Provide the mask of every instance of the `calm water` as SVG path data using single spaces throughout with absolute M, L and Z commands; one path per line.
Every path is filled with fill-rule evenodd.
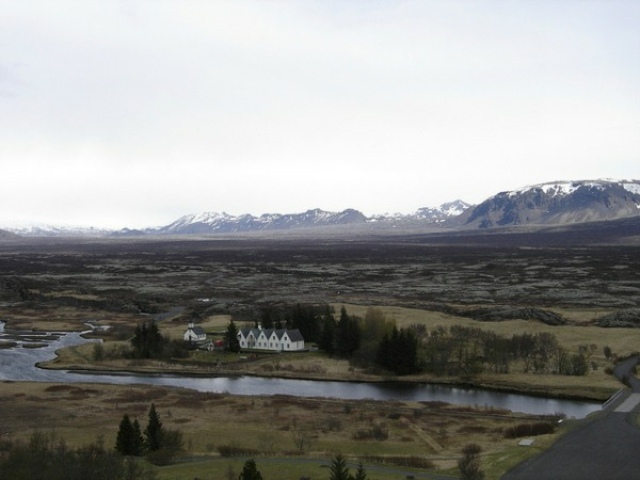
M 202 391 L 247 395 L 271 395 L 280 394 L 304 397 L 327 397 L 353 399 L 430 401 L 443 401 L 447 403 L 481 406 L 489 406 L 533 414 L 552 414 L 561 412 L 569 417 L 582 418 L 602 407 L 599 403 L 553 399 L 475 389 L 468 389 L 425 384 L 395 383 L 363 383 L 278 379 L 251 377 L 226 377 L 198 378 L 172 375 L 90 374 L 39 369 L 34 365 L 38 362 L 48 360 L 55 356 L 55 350 L 65 346 L 79 345 L 87 342 L 78 332 L 59 336 L 58 340 L 52 340 L 48 337 L 41 342 L 47 345 L 38 349 L 24 348 L 20 343 L 14 348 L 0 350 L 0 380 L 76 383 L 147 384 L 182 387 Z M 0 321 L 0 341 L 19 338 L 4 332 Z M 33 344 L 38 342 L 30 332 L 26 343 Z

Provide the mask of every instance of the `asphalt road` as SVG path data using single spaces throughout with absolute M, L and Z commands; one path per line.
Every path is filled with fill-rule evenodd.
M 580 425 L 557 441 L 551 449 L 518 465 L 504 475 L 501 480 L 538 480 L 542 479 L 565 480 L 601 479 L 606 480 L 632 480 L 640 478 L 640 429 L 636 422 L 640 409 L 640 382 L 629 373 L 638 360 L 633 358 L 617 366 L 615 372 L 619 378 L 627 377 L 630 387 L 606 404 L 602 411 L 587 418 Z

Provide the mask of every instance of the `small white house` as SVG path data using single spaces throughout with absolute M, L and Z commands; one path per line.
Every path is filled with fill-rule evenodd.
M 299 351 L 304 350 L 304 339 L 299 330 L 295 329 L 263 329 L 259 326 L 258 328 L 244 328 L 239 330 L 238 337 L 241 349 L 254 349 L 272 351 Z
M 188 323 L 188 327 L 183 336 L 184 341 L 192 343 L 202 343 L 206 341 L 206 333 L 202 327 L 195 326 L 193 321 Z

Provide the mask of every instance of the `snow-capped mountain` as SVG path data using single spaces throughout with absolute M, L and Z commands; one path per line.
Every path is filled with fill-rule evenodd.
M 300 213 L 285 214 L 267 213 L 257 216 L 247 214 L 235 216 L 224 213 L 209 212 L 186 215 L 165 226 L 135 230 L 122 229 L 116 232 L 96 228 L 35 226 L 3 229 L 20 236 L 59 237 L 140 236 L 155 235 L 224 234 L 240 232 L 283 231 L 313 227 L 350 226 L 355 228 L 341 228 L 342 232 L 366 231 L 370 233 L 379 231 L 394 232 L 410 231 L 431 232 L 446 229 L 467 229 L 527 225 L 567 225 L 640 216 L 640 180 L 586 180 L 582 181 L 558 181 L 529 186 L 511 191 L 501 192 L 474 206 L 460 200 L 445 203 L 437 207 L 422 207 L 412 214 L 386 214 L 367 217 L 360 211 L 349 209 L 339 212 L 331 212 L 315 209 Z
M 416 219 L 425 220 L 432 222 L 442 222 L 444 221 L 460 215 L 471 207 L 472 205 L 461 200 L 456 200 L 454 201 L 444 203 L 438 207 L 434 208 L 426 207 L 420 208 L 415 214 Z
M 524 187 L 516 190 L 498 193 L 458 217 L 458 223 L 465 226 L 483 228 L 520 225 L 562 225 L 616 219 L 640 215 L 640 180 L 586 180 L 553 182 Z
M 199 214 L 186 215 L 167 226 L 145 230 L 150 234 L 190 234 L 225 233 L 278 230 L 297 228 L 352 224 L 362 224 L 367 222 L 367 218 L 360 212 L 352 209 L 348 209 L 341 212 L 329 212 L 319 209 L 313 209 L 303 213 L 293 214 L 264 214 L 258 217 L 247 214 L 234 216 L 223 213 L 206 212 Z
M 25 237 L 67 237 L 71 236 L 76 237 L 96 237 L 108 235 L 113 232 L 111 230 L 92 227 L 70 226 L 36 225 L 30 225 L 26 226 L 14 226 L 5 228 L 5 230 L 17 235 Z
M 423 225 L 439 223 L 458 215 L 470 206 L 459 199 L 442 205 L 436 208 L 420 208 L 416 213 L 408 215 L 398 214 L 386 214 L 367 217 L 359 211 L 352 209 L 348 209 L 341 212 L 330 212 L 319 209 L 309 210 L 303 213 L 289 214 L 264 214 L 257 217 L 247 214 L 238 216 L 234 216 L 224 213 L 207 212 L 198 214 L 185 215 L 169 225 L 153 229 L 147 229 L 146 233 L 159 235 L 166 234 L 202 234 L 281 230 L 338 225 L 359 225 L 381 223 L 397 226 L 419 224 Z

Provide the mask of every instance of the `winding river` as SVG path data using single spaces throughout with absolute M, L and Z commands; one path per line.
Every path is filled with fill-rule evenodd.
M 15 346 L 0 349 L 0 381 L 32 381 L 62 383 L 142 384 L 172 386 L 211 392 L 226 392 L 236 395 L 270 395 L 281 394 L 305 397 L 327 397 L 349 399 L 397 400 L 418 401 L 441 401 L 457 404 L 492 407 L 533 414 L 549 414 L 562 413 L 569 417 L 582 418 L 602 407 L 600 403 L 555 399 L 477 389 L 397 382 L 381 383 L 364 383 L 248 377 L 213 377 L 209 378 L 172 375 L 101 374 L 41 369 L 35 366 L 37 362 L 45 361 L 55 357 L 55 350 L 68 346 L 79 345 L 88 341 L 78 333 L 37 335 L 31 332 L 13 333 L 4 332 L 3 325 L 0 321 L 0 342 L 16 342 Z

